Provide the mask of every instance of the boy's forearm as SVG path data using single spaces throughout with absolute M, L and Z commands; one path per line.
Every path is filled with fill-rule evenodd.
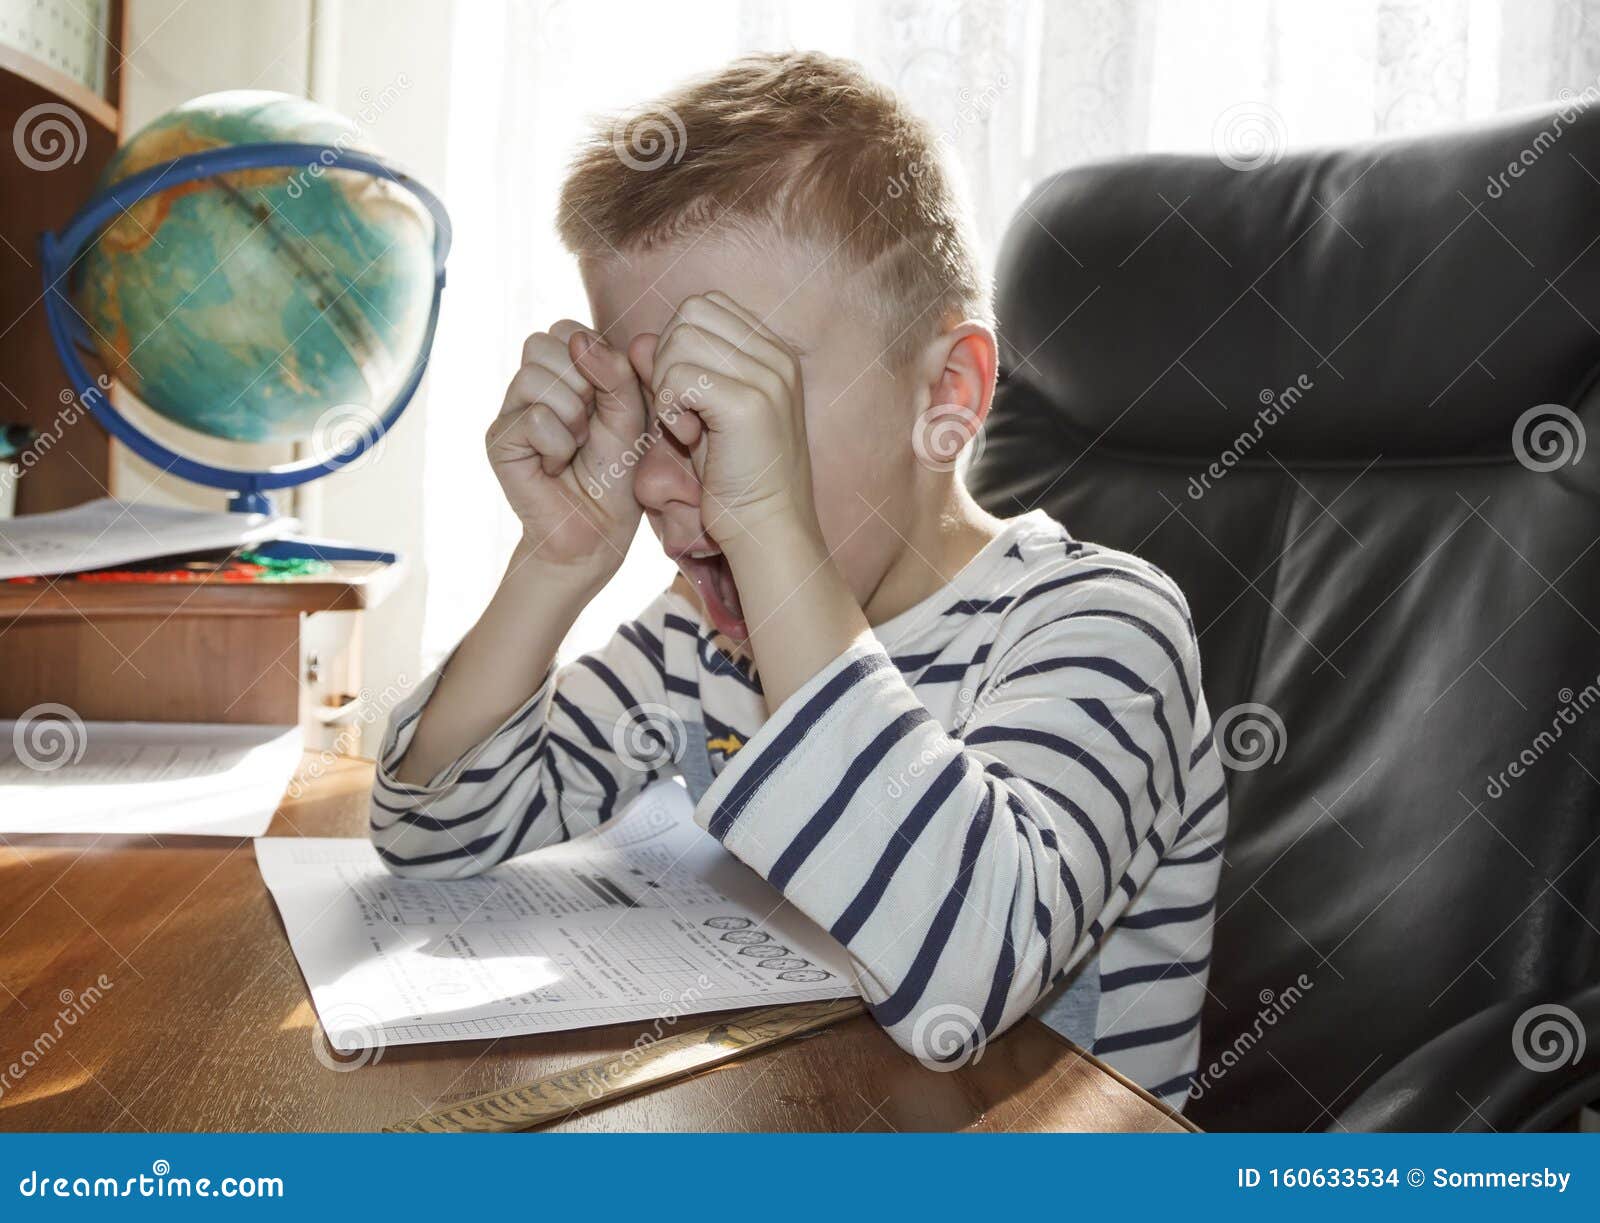
M 484 740 L 532 695 L 550 668 L 559 647 L 576 618 L 614 572 L 615 566 L 587 567 L 554 565 L 531 556 L 524 543 L 519 544 L 490 603 L 457 649 L 423 711 L 410 746 L 394 770 L 396 781 L 421 786 L 463 753 Z
M 775 712 L 789 697 L 870 630 L 867 619 L 834 564 L 819 533 L 791 520 L 733 542 L 726 550 L 740 596 L 768 712 Z

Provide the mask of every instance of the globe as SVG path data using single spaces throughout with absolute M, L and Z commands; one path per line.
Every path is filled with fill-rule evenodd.
M 213 437 L 245 442 L 317 439 L 334 422 L 331 441 L 342 445 L 351 420 L 376 419 L 423 358 L 435 280 L 434 221 L 414 195 L 386 178 L 338 167 L 326 158 L 291 167 L 241 170 L 192 181 L 148 195 L 117 215 L 86 249 L 75 283 L 74 302 L 109 373 L 161 417 Z M 355 123 L 305 99 L 257 91 L 230 91 L 196 98 L 148 124 L 120 149 L 105 169 L 97 193 L 147 168 L 202 151 L 249 144 L 294 143 L 371 153 Z

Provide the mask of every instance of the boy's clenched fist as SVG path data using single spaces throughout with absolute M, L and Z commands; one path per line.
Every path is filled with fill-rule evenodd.
M 688 297 L 677 308 L 662 333 L 646 369 L 656 420 L 687 449 L 700 484 L 705 529 L 720 546 L 729 548 L 777 520 L 798 515 L 802 521 L 815 522 L 800 365 L 796 355 L 753 314 L 720 291 Z
M 624 457 L 640 445 L 646 425 L 644 392 L 628 357 L 578 322 L 563 320 L 525 340 L 520 368 L 510 382 L 500 412 L 487 430 L 486 447 L 490 463 L 514 512 L 522 524 L 525 546 L 535 557 L 560 565 L 592 565 L 607 577 L 622 560 L 641 517 L 633 492 L 633 464 Z

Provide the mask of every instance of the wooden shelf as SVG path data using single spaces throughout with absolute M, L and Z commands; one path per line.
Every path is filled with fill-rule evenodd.
M 116 106 L 81 83 L 18 49 L 5 44 L 0 44 L 0 69 L 36 86 L 40 92 L 40 101 L 53 100 L 67 103 L 87 118 L 92 120 L 114 138 L 119 131 L 119 113 Z
M 401 580 L 404 567 L 345 562 L 328 575 L 262 583 L 215 580 L 177 584 L 87 582 L 70 578 L 37 583 L 0 583 L 0 652 L 6 663 L 6 681 L 0 685 L 0 718 L 16 718 L 42 703 L 64 704 L 84 719 L 288 724 L 302 719 L 302 661 L 307 617 L 322 612 L 351 612 L 375 605 Z
M 69 577 L 37 582 L 0 582 L 0 625 L 25 619 L 134 616 L 281 617 L 289 614 L 360 610 L 380 603 L 402 578 L 405 566 L 360 562 L 338 562 L 332 574 L 265 582 L 245 582 L 217 579 L 180 583 L 87 582 Z

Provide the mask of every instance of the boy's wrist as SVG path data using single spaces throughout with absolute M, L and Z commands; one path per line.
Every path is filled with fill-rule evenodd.
M 735 545 L 724 550 L 741 596 L 751 649 L 762 680 L 763 696 L 769 712 L 775 712 L 789 697 L 869 630 L 865 617 L 837 567 L 813 515 L 809 525 L 798 516 L 773 521 L 760 531 L 742 535 Z
M 741 569 L 749 566 L 795 568 L 808 573 L 827 557 L 827 548 L 813 513 L 809 522 L 791 507 L 786 507 L 780 512 L 775 512 L 754 523 L 743 517 L 738 530 L 719 543 L 737 580 Z
M 623 558 L 607 549 L 588 558 L 567 562 L 553 561 L 538 554 L 537 542 L 525 534 L 515 545 L 503 581 L 535 581 L 573 595 L 588 596 L 598 593 L 615 574 Z
M 808 621 L 817 620 L 819 611 L 837 601 L 850 599 L 819 528 L 794 518 L 768 522 L 761 531 L 744 534 L 725 551 L 753 636 L 759 636 L 758 628 L 769 627 L 772 617 L 794 615 Z

